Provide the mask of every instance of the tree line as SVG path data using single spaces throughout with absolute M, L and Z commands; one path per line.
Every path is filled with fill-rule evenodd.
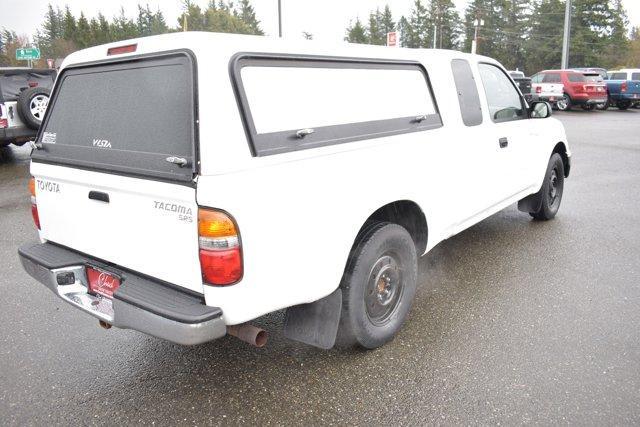
M 474 35 L 478 32 L 477 53 L 496 58 L 510 69 L 521 69 L 530 75 L 542 69 L 559 68 L 560 62 L 565 5 L 564 0 L 471 0 L 462 15 L 458 12 L 452 0 L 414 0 L 410 13 L 396 20 L 388 6 L 372 11 L 364 22 L 356 18 L 346 30 L 345 40 L 354 43 L 385 45 L 387 32 L 400 31 L 400 44 L 405 47 L 454 49 L 469 52 Z M 182 13 L 173 25 L 167 23 L 161 11 L 138 4 L 136 18 L 127 17 L 121 8 L 119 15 L 108 19 L 101 13 L 89 20 L 83 13 L 76 17 L 68 7 L 63 8 L 48 6 L 40 31 L 33 35 L 33 42 L 42 51 L 42 59 L 35 66 L 45 66 L 44 58 L 61 58 L 78 49 L 126 39 L 186 30 L 264 35 L 250 0 L 241 0 L 236 4 L 227 0 L 211 0 L 204 9 L 191 0 L 182 0 Z M 631 29 L 621 0 L 573 0 L 570 65 L 611 68 L 640 66 L 640 28 Z M 0 66 L 25 64 L 15 60 L 15 50 L 26 45 L 28 40 L 8 28 L 0 31 Z M 312 38 L 312 34 L 304 33 L 304 38 Z M 484 22 L 480 27 L 475 22 Z
M 371 12 L 368 20 L 364 22 L 356 18 L 346 30 L 345 40 L 356 43 L 385 45 L 387 31 L 399 31 L 401 46 L 413 48 L 426 48 L 435 47 L 469 52 L 477 30 L 477 53 L 495 58 L 510 69 L 519 69 L 531 74 L 540 70 L 560 67 L 565 8 L 564 0 L 471 0 L 461 17 L 452 0 L 415 0 L 409 16 L 402 16 L 395 22 L 388 6 Z M 569 62 L 571 67 L 594 67 L 613 68 L 625 66 L 640 67 L 640 28 L 630 29 L 627 15 L 621 0 L 572 0 L 572 25 Z
M 126 16 L 122 7 L 118 16 L 108 19 L 101 13 L 89 20 L 82 12 L 76 17 L 67 6 L 63 9 L 49 4 L 41 28 L 33 37 L 33 44 L 41 50 L 41 59 L 34 66 L 45 66 L 45 58 L 63 58 L 76 50 L 111 42 L 140 37 L 187 30 L 264 35 L 250 0 L 240 0 L 237 5 L 231 1 L 211 0 L 204 10 L 192 0 L 184 0 L 182 4 L 183 13 L 179 16 L 174 27 L 167 23 L 161 10 L 152 11 L 148 5 L 144 6 L 137 4 L 137 18 L 133 19 Z M 17 35 L 15 31 L 4 29 L 0 33 L 0 66 L 8 66 L 25 65 L 24 61 L 15 61 L 15 50 L 28 44 L 26 37 Z

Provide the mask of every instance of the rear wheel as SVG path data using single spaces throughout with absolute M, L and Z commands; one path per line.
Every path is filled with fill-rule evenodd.
M 369 225 L 360 236 L 350 256 L 341 285 L 343 292 L 343 302 L 338 341 L 343 345 L 357 344 L 368 349 L 378 348 L 392 339 L 401 327 L 409 311 L 415 294 L 417 278 L 417 255 L 415 245 L 407 230 L 397 224 L 389 223 L 375 223 Z
M 543 184 L 538 194 L 541 198 L 540 208 L 535 212 L 529 212 L 532 217 L 539 220 L 549 220 L 555 217 L 559 209 L 563 194 L 564 182 L 564 164 L 562 158 L 558 153 L 554 153 L 551 157 L 549 161 Z
M 631 103 L 628 101 L 620 101 L 622 102 L 618 102 L 616 106 L 617 106 L 618 109 L 622 110 L 626 110 L 630 107 Z
M 570 97 L 566 94 L 564 94 L 562 98 L 558 100 L 556 104 L 559 111 L 567 111 L 571 109 L 572 103 Z
M 610 106 L 610 102 L 608 98 L 606 101 L 606 102 L 599 104 L 596 105 L 596 108 L 599 110 L 607 110 Z

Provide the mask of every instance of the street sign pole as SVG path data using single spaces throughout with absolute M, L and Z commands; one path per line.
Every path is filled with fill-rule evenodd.
M 561 68 L 566 70 L 569 66 L 569 51 L 570 45 L 571 23 L 571 0 L 566 0 L 564 25 L 563 42 L 562 54 L 561 63 Z

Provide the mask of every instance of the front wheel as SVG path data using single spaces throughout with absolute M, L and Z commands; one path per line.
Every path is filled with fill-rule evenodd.
M 416 291 L 417 275 L 417 257 L 416 248 L 412 238 L 405 228 L 393 223 L 374 223 L 366 226 L 358 239 L 349 259 L 341 285 L 343 293 L 343 302 L 338 341 L 343 345 L 357 344 L 368 349 L 373 349 L 381 346 L 392 339 L 401 327 L 409 311 Z
M 558 153 L 554 153 L 550 158 L 544 180 L 542 186 L 538 195 L 541 199 L 540 208 L 535 212 L 530 212 L 530 215 L 537 220 L 549 220 L 555 217 L 559 209 L 563 194 L 564 182 L 565 175 L 564 168 L 564 164 L 562 158 Z
M 569 111 L 571 108 L 571 101 L 570 97 L 566 94 L 564 94 L 562 98 L 558 100 L 556 105 L 557 105 L 558 110 L 563 111 Z
M 618 109 L 623 110 L 627 110 L 631 105 L 631 103 L 627 101 L 620 101 L 622 102 L 618 102 L 616 106 L 617 106 Z

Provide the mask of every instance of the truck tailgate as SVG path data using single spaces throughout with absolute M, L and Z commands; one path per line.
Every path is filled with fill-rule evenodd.
M 34 162 L 30 170 L 36 181 L 36 199 L 41 228 L 41 238 L 76 250 L 110 263 L 198 292 L 203 292 L 198 253 L 197 210 L 194 188 L 178 184 L 127 177 Z

